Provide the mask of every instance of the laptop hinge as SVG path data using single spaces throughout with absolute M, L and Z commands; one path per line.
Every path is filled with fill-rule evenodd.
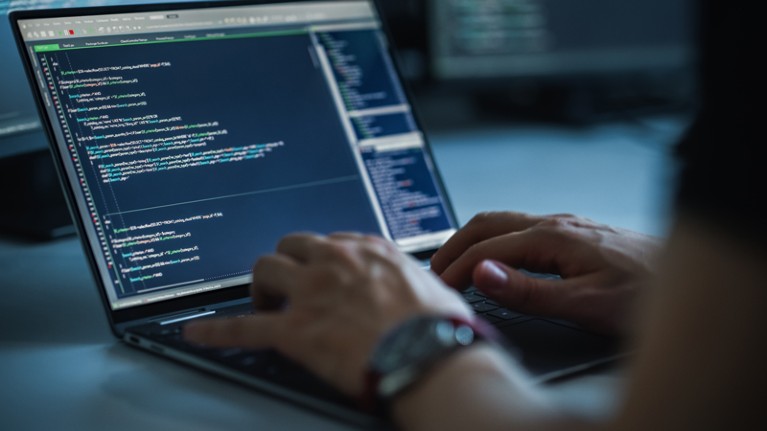
M 170 316 L 166 316 L 158 322 L 161 325 L 165 325 L 177 323 L 183 321 L 211 315 L 215 314 L 217 312 L 214 310 L 196 310 L 198 311 L 182 313 Z

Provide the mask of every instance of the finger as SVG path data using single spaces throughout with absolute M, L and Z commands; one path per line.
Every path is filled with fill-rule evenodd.
M 565 279 L 536 278 L 494 261 L 483 261 L 474 271 L 475 286 L 489 297 L 509 308 L 526 314 L 562 318 L 579 324 L 585 328 L 604 334 L 618 334 L 625 329 L 625 316 L 636 290 L 630 287 L 605 289 L 598 286 L 605 285 L 604 274 L 592 273 L 581 276 Z
M 183 335 L 186 340 L 208 347 L 239 347 L 253 349 L 269 348 L 273 347 L 280 336 L 282 325 L 282 315 L 265 313 L 245 317 L 214 319 L 199 319 L 184 325 Z
M 328 234 L 328 238 L 332 240 L 361 240 L 365 238 L 365 235 L 355 232 L 336 232 L 329 235 Z
M 330 242 L 337 241 L 344 242 L 346 241 L 369 247 L 373 247 L 375 248 L 382 247 L 386 249 L 385 254 L 389 254 L 387 252 L 393 244 L 391 241 L 378 234 L 366 234 L 358 232 L 337 232 L 327 236 L 327 240 Z
M 251 297 L 255 306 L 262 309 L 273 309 L 280 308 L 288 296 L 296 291 L 295 287 L 298 285 L 297 278 L 299 271 L 299 263 L 287 256 L 283 255 L 267 255 L 260 258 L 254 265 L 252 272 L 253 277 L 250 288 Z
M 473 273 L 474 285 L 478 289 L 506 307 L 515 310 L 528 314 L 565 317 L 571 307 L 566 307 L 570 302 L 573 289 L 572 280 L 537 278 L 511 268 L 499 262 L 491 260 L 486 260 L 477 265 Z
M 277 246 L 277 252 L 290 257 L 300 262 L 307 262 L 317 255 L 318 246 L 326 243 L 327 239 L 320 235 L 309 233 L 296 233 L 287 235 L 281 239 Z
M 454 234 L 433 256 L 431 260 L 431 269 L 439 275 L 468 249 L 473 245 L 493 237 L 509 233 L 518 232 L 529 228 L 542 221 L 542 217 L 528 215 L 523 213 L 509 212 L 492 212 L 478 214 L 473 218 L 461 229 Z
M 473 245 L 466 250 L 449 265 L 440 275 L 445 283 L 457 289 L 463 289 L 471 285 L 474 268 L 482 261 L 490 259 L 502 262 L 512 267 L 544 272 L 557 272 L 556 255 L 561 247 L 548 235 L 539 231 L 525 230 L 525 231 L 496 236 Z

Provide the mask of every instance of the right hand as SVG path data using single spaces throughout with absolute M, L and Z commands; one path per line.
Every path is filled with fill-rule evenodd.
M 513 212 L 492 212 L 477 215 L 440 248 L 431 260 L 431 267 L 449 286 L 461 290 L 473 285 L 488 296 L 507 307 L 525 313 L 566 319 L 598 332 L 614 334 L 625 332 L 631 324 L 629 312 L 637 294 L 654 273 L 654 261 L 661 244 L 658 238 L 593 222 L 587 219 L 566 214 L 537 216 Z M 518 269 L 523 269 L 533 272 L 558 274 L 562 279 L 548 279 L 533 277 Z
M 474 314 L 457 292 L 447 287 L 433 274 L 423 270 L 415 259 L 400 252 L 393 243 L 380 237 L 351 233 L 338 233 L 327 236 L 297 232 L 282 238 L 275 253 L 260 257 L 254 266 L 251 293 L 259 312 L 240 318 L 197 319 L 187 324 L 184 334 L 188 340 L 211 347 L 242 347 L 254 349 L 272 348 L 303 365 L 320 377 L 349 395 L 358 396 L 364 392 L 367 366 L 376 344 L 390 330 L 411 317 L 422 315 L 443 315 L 469 318 Z M 275 309 L 274 304 L 283 304 Z

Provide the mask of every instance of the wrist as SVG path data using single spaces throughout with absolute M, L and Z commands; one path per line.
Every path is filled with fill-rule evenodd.
M 476 416 L 491 406 L 484 397 L 491 396 L 508 401 L 508 397 L 498 395 L 498 386 L 509 384 L 509 358 L 495 346 L 487 343 L 478 343 L 459 351 L 442 361 L 409 390 L 392 399 L 388 411 L 390 421 L 403 429 L 484 429 Z M 463 425 L 464 420 L 474 425 Z M 495 419 L 499 416 L 489 415 Z
M 398 325 L 381 339 L 374 350 L 365 377 L 365 388 L 361 401 L 364 409 L 382 414 L 388 413 L 393 400 L 408 392 L 444 363 L 472 347 L 482 343 L 500 343 L 500 334 L 483 319 L 475 317 L 422 315 L 414 317 Z

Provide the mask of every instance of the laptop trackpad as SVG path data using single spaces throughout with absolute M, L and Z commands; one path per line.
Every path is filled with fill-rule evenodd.
M 617 339 L 594 334 L 541 319 L 533 319 L 515 325 L 499 328 L 517 351 L 518 356 L 525 367 L 536 377 L 545 381 L 564 376 L 610 362 L 620 355 L 620 344 Z

